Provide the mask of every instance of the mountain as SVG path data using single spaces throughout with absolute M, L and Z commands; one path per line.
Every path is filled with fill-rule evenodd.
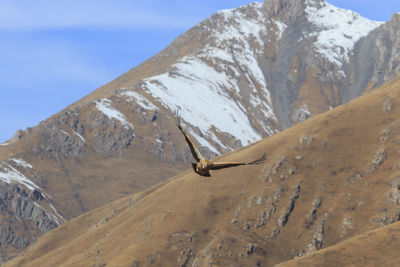
M 179 108 L 183 121 L 183 125 L 199 144 L 201 152 L 211 157 L 230 152 L 251 144 L 325 111 L 332 109 L 387 82 L 399 73 L 399 37 L 400 14 L 394 14 L 391 20 L 385 23 L 370 21 L 351 11 L 337 8 L 321 0 L 267 0 L 263 3 L 255 3 L 230 10 L 223 10 L 193 27 L 158 54 L 34 127 L 16 133 L 12 139 L 0 145 L 0 188 L 3 192 L 0 231 L 0 252 L 8 258 L 35 241 L 37 237 L 68 220 L 112 201 L 146 189 L 186 169 L 191 159 L 190 151 L 176 127 L 173 112 Z
M 252 159 L 264 152 L 269 152 L 268 161 L 263 164 L 226 169 L 212 172 L 210 178 L 201 177 L 190 170 L 142 192 L 113 202 L 77 217 L 44 235 L 22 255 L 8 262 L 5 266 L 270 266 L 277 264 L 284 266 L 311 266 L 326 266 L 345 266 L 352 263 L 359 267 L 376 263 L 392 263 L 398 260 L 399 229 L 400 171 L 400 76 L 379 89 L 256 143 L 223 156 L 221 160 L 232 161 Z

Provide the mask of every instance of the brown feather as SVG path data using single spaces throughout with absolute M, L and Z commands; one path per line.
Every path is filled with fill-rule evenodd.
M 267 154 L 265 153 L 259 157 L 255 160 L 251 162 L 217 162 L 212 164 L 210 168 L 211 170 L 215 170 L 232 167 L 243 165 L 247 165 L 258 164 L 262 163 L 266 160 Z
M 195 160 L 198 162 L 203 158 L 196 146 L 189 136 L 183 129 L 180 122 L 180 116 L 178 112 L 179 111 L 175 111 L 176 122 L 179 130 L 181 131 L 184 136 L 186 141 L 189 146 L 191 152 Z

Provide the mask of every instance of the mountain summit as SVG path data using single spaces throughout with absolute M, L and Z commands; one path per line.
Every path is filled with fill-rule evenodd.
M 14 137 L 0 146 L 0 187 L 5 196 L 3 200 L 0 251 L 7 258 L 36 240 L 39 235 L 74 217 L 114 200 L 143 190 L 187 168 L 191 156 L 174 123 L 173 111 L 178 108 L 182 117 L 182 124 L 197 143 L 202 154 L 212 157 L 249 145 L 327 110 L 332 109 L 394 78 L 399 72 L 400 21 L 398 13 L 387 23 L 370 21 L 351 11 L 338 8 L 323 1 L 306 1 L 272 0 L 218 12 L 175 39 L 173 43 L 158 54 L 36 126 L 16 133 Z

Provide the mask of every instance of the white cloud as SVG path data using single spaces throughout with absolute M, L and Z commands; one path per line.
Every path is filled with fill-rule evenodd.
M 2 0 L 0 3 L 0 30 L 17 31 L 52 29 L 78 27 L 150 27 L 173 28 L 187 28 L 197 23 L 200 20 L 189 16 L 185 17 L 172 15 L 166 10 L 157 10 L 156 6 L 155 8 L 144 7 L 136 1 L 105 1 L 93 0 L 79 1 L 75 0 L 63 1 L 47 0 L 25 1 Z

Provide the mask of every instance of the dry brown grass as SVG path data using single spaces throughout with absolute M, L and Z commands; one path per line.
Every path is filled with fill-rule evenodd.
M 52 231 L 42 237 L 22 255 L 9 262 L 4 266 L 106 266 L 151 266 L 207 266 L 210 262 L 217 266 L 270 266 L 290 260 L 307 252 L 310 243 L 320 238 L 314 234 L 323 231 L 322 249 L 287 264 L 308 266 L 328 264 L 335 266 L 350 264 L 361 266 L 372 265 L 384 259 L 383 263 L 394 263 L 398 254 L 398 223 L 375 230 L 397 220 L 397 206 L 388 200 L 388 193 L 396 189 L 392 182 L 400 175 L 400 171 L 395 167 L 400 161 L 400 101 L 400 79 L 396 79 L 375 91 L 257 143 L 224 156 L 224 160 L 246 160 L 254 158 L 265 151 L 270 155 L 267 163 L 263 165 L 238 167 L 212 172 L 212 178 L 204 178 L 187 171 L 142 193 L 119 200 L 83 215 Z M 386 157 L 382 164 L 374 166 L 372 162 L 377 152 L 384 149 Z M 386 95 L 392 96 L 393 106 L 389 112 L 384 112 L 382 106 Z M 378 141 L 382 131 L 390 126 L 392 130 L 385 143 Z M 313 142 L 309 144 L 298 142 L 302 136 L 312 136 Z M 286 211 L 287 221 L 282 227 L 277 221 Z M 315 209 L 313 202 L 318 197 L 322 198 L 321 205 Z M 315 217 L 310 221 L 309 213 L 314 209 Z M 264 218 L 265 224 L 260 223 Z

